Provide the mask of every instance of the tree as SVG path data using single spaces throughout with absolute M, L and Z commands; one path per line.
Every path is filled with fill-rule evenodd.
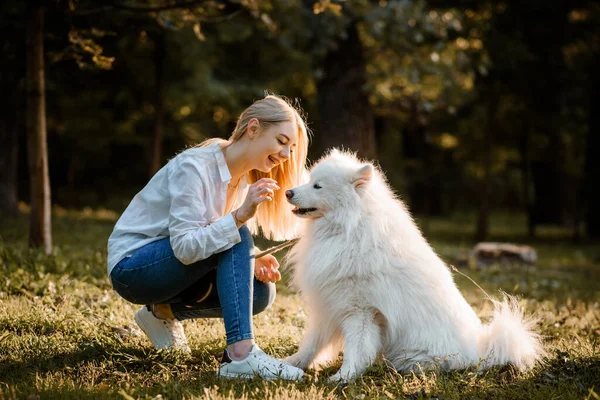
M 51 198 L 48 165 L 45 98 L 44 41 L 44 24 L 45 8 L 38 2 L 31 1 L 29 4 L 27 34 L 27 133 L 29 153 L 30 184 L 31 202 L 30 229 L 29 244 L 33 247 L 42 247 L 46 254 L 52 254 L 51 215 Z
M 342 145 L 346 148 L 357 152 L 360 157 L 371 159 L 377 157 L 375 133 L 375 121 L 368 95 L 365 91 L 366 79 L 366 67 L 363 47 L 358 34 L 357 21 L 352 21 L 347 27 L 343 38 L 338 41 L 336 47 L 328 51 L 321 65 L 323 77 L 317 81 L 317 89 L 319 121 L 318 126 L 318 143 L 321 151 L 333 147 Z
M 589 120 L 586 149 L 584 189 L 584 194 L 587 201 L 586 230 L 589 237 L 597 239 L 600 238 L 600 188 L 598 185 L 600 178 L 600 157 L 597 156 L 597 152 L 600 147 L 600 115 L 597 113 L 600 106 L 600 79 L 598 75 L 598 68 L 600 68 L 600 49 L 595 49 L 595 53 L 590 63 L 589 73 L 591 84 L 589 107 L 588 116 Z
M 164 104 L 165 90 L 165 70 L 166 44 L 165 33 L 163 29 L 159 29 L 154 35 L 154 67 L 155 71 L 154 76 L 154 110 L 155 114 L 154 129 L 152 141 L 152 148 L 149 172 L 150 177 L 154 175 L 161 167 L 163 162 L 163 141 L 165 126 L 165 114 L 166 112 Z
M 15 216 L 18 212 L 18 132 L 21 128 L 21 111 L 22 97 L 18 86 L 22 83 L 24 67 L 22 46 L 19 38 L 23 37 L 24 33 L 21 28 L 22 12 L 20 5 L 7 2 L 1 6 L 1 13 L 9 16 L 0 27 L 0 35 L 2 39 L 2 47 L 0 51 L 0 94 L 0 109 L 3 111 L 0 116 L 0 168 L 0 214 Z

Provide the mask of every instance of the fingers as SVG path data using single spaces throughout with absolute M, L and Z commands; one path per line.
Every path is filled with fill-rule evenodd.
M 264 282 L 265 277 L 264 275 L 266 270 L 264 266 L 257 264 L 256 263 L 254 274 L 256 278 L 257 279 L 262 282 Z
M 276 180 L 269 178 L 262 178 L 258 180 L 252 185 L 260 185 L 264 183 L 274 184 L 276 185 L 278 184 Z
M 272 179 L 268 178 L 262 178 L 256 182 L 250 187 L 258 192 L 267 188 L 273 191 L 275 190 L 279 190 L 280 188 L 276 181 Z
M 255 278 L 264 283 L 275 282 L 279 281 L 281 278 L 281 274 L 278 269 L 278 263 L 276 262 L 267 266 L 262 264 L 257 263 L 255 266 Z
M 268 282 L 272 282 L 272 269 L 270 268 L 266 268 L 265 277 L 265 281 Z
M 273 200 L 275 191 L 280 189 L 276 181 L 270 178 L 262 178 L 250 186 L 244 202 L 237 213 L 238 220 L 245 222 L 254 216 L 259 205 L 264 202 Z
M 271 267 L 275 270 L 277 270 L 279 268 L 279 264 L 277 259 L 275 257 L 271 255 L 272 257 L 271 261 L 270 262 Z
M 280 188 L 275 180 L 268 178 L 263 178 L 251 185 L 250 194 L 253 198 L 254 204 L 259 204 L 265 201 L 271 201 L 274 197 L 275 191 L 280 189 Z
M 272 265 L 266 269 L 266 279 L 268 282 L 272 282 L 274 283 L 280 280 L 281 278 L 281 274 L 277 268 L 273 265 Z
M 274 190 L 269 186 L 263 185 L 256 193 L 256 195 L 259 196 L 259 200 L 263 201 L 268 200 L 272 200 L 274 196 Z

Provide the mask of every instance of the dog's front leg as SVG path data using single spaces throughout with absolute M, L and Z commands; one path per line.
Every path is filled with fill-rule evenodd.
M 336 330 L 327 322 L 314 317 L 309 319 L 308 328 L 299 346 L 298 352 L 286 358 L 284 361 L 299 368 L 305 369 L 312 363 L 315 358 L 324 348 L 330 344 Z
M 338 372 L 329 379 L 332 381 L 345 381 L 357 378 L 373 363 L 381 347 L 381 341 L 380 328 L 376 323 L 373 313 L 367 310 L 351 315 L 344 320 L 341 327 L 344 338 L 344 354 L 342 366 Z

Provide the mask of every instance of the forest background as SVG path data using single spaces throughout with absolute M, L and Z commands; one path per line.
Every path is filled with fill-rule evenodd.
M 209 399 L 472 399 L 600 399 L 600 57 L 600 4 L 590 0 L 379 0 L 3 0 L 0 11 L 0 399 L 196 398 Z M 222 322 L 218 318 L 184 322 L 192 353 L 186 357 L 154 350 L 131 318 L 138 307 L 116 295 L 106 274 L 106 243 L 119 215 L 152 175 L 178 152 L 209 137 L 228 137 L 240 112 L 268 91 L 296 99 L 304 109 L 314 135 L 308 158 L 315 162 L 329 147 L 342 146 L 379 163 L 433 248 L 452 269 L 457 286 L 485 323 L 492 307 L 483 291 L 498 297 L 498 290 L 517 296 L 528 315 L 534 315 L 547 355 L 532 369 L 523 373 L 507 365 L 489 370 L 429 371 L 403 374 L 378 363 L 355 382 L 332 387 L 325 379 L 339 367 L 340 359 L 323 371 L 308 370 L 304 382 L 218 380 L 215 373 L 225 343 Z M 281 358 L 294 353 L 306 329 L 306 305 L 289 284 L 291 272 L 282 260 L 282 277 L 274 305 L 253 319 L 257 340 L 268 353 Z M 473 262 L 472 247 L 481 240 L 528 244 L 538 253 L 535 265 L 496 259 L 484 265 Z M 259 236 L 256 243 L 262 248 L 274 244 Z
M 570 228 L 573 238 L 600 237 L 600 158 L 596 154 L 599 142 L 599 5 L 593 1 L 546 1 L 394 0 L 303 1 L 299 0 L 103 1 L 8 1 L 0 4 L 2 48 L 0 67 L 1 106 L 0 125 L 0 209 L 9 216 L 18 213 L 18 201 L 32 205 L 32 244 L 48 246 L 49 206 L 68 208 L 101 207 L 120 213 L 131 198 L 164 163 L 180 150 L 210 137 L 229 135 L 241 110 L 269 91 L 300 100 L 315 135 L 309 158 L 316 161 L 328 147 L 342 146 L 380 163 L 391 183 L 416 215 L 447 215 L 460 210 L 477 214 L 475 236 L 479 241 L 488 237 L 490 210 L 499 209 L 525 213 L 529 235 L 534 236 L 537 226 L 551 224 Z

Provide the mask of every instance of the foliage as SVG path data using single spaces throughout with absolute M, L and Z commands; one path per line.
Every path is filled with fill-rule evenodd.
M 184 147 L 211 136 L 227 137 L 240 110 L 267 91 L 301 98 L 311 123 L 325 117 L 317 113 L 317 83 L 323 76 L 323 57 L 343 39 L 349 24 L 357 22 L 365 53 L 368 80 L 364 86 L 378 119 L 379 160 L 393 173 L 392 183 L 406 195 L 415 183 L 433 182 L 446 203 L 465 208 L 476 204 L 484 171 L 481 155 L 489 117 L 487 109 L 492 88 L 498 101 L 494 118 L 497 131 L 491 157 L 491 189 L 493 205 L 524 207 L 532 185 L 525 164 L 546 160 L 552 125 L 560 128 L 560 162 L 556 168 L 563 177 L 565 193 L 578 193 L 581 187 L 591 91 L 587 84 L 597 46 L 598 7 L 593 2 L 583 1 L 541 10 L 534 0 L 519 2 L 461 2 L 442 0 L 385 0 L 374 2 L 362 0 L 305 2 L 300 0 L 240 1 L 113 1 L 82 0 L 56 2 L 48 11 L 47 113 L 53 199 L 58 204 L 81 207 L 91 205 L 123 209 L 123 203 L 147 181 L 156 111 L 155 52 L 161 37 L 166 42 L 165 67 L 163 163 Z M 21 2 L 9 1 L 1 6 L 7 17 L 3 27 L 6 38 L 20 38 L 25 9 Z M 420 155 L 413 159 L 406 155 L 405 136 L 416 127 L 424 128 L 416 135 L 430 150 L 427 157 Z M 576 214 L 577 195 L 565 195 L 565 208 Z M 546 98 L 561 103 L 560 110 L 549 109 Z M 27 179 L 26 168 L 20 168 L 21 181 Z M 27 198 L 26 187 L 21 187 L 21 198 Z M 521 149 L 527 136 L 529 151 Z M 23 140 L 19 151 L 26 152 Z
M 548 357 L 530 372 L 520 373 L 510 367 L 496 368 L 486 371 L 465 370 L 452 372 L 426 371 L 414 374 L 400 374 L 381 365 L 373 366 L 359 381 L 343 386 L 329 386 L 324 378 L 333 373 L 334 367 L 329 367 L 319 374 L 312 371 L 305 382 L 221 381 L 215 375 L 219 355 L 225 345 L 223 328 L 219 320 L 187 321 L 185 327 L 192 350 L 191 356 L 154 351 L 133 323 L 132 317 L 137 307 L 122 300 L 112 291 L 106 276 L 106 239 L 111 230 L 116 216 L 106 210 L 55 211 L 55 255 L 50 257 L 26 248 L 26 216 L 13 220 L 3 219 L 0 228 L 0 268 L 2 279 L 0 290 L 0 398 L 162 398 L 206 398 L 217 399 L 240 398 L 272 399 L 401 398 L 453 398 L 544 399 L 551 398 L 594 399 L 600 392 L 600 306 L 596 283 L 600 273 L 598 247 L 592 244 L 574 245 L 565 240 L 568 231 L 547 229 L 533 245 L 539 250 L 540 261 L 535 268 L 497 266 L 478 274 L 463 270 L 492 294 L 498 288 L 522 296 L 521 304 L 541 319 L 538 326 L 545 339 Z M 254 318 L 257 340 L 269 353 L 281 357 L 291 354 L 299 343 L 306 321 L 302 302 L 292 290 L 279 285 L 279 295 L 273 307 Z M 445 260 L 454 262 L 471 247 L 472 215 L 457 215 L 452 219 L 427 219 L 419 222 Z M 526 231 L 523 216 L 498 215 L 493 218 L 492 233 L 496 240 L 522 240 Z M 459 287 L 481 316 L 485 316 L 490 306 L 472 283 L 457 275 Z

